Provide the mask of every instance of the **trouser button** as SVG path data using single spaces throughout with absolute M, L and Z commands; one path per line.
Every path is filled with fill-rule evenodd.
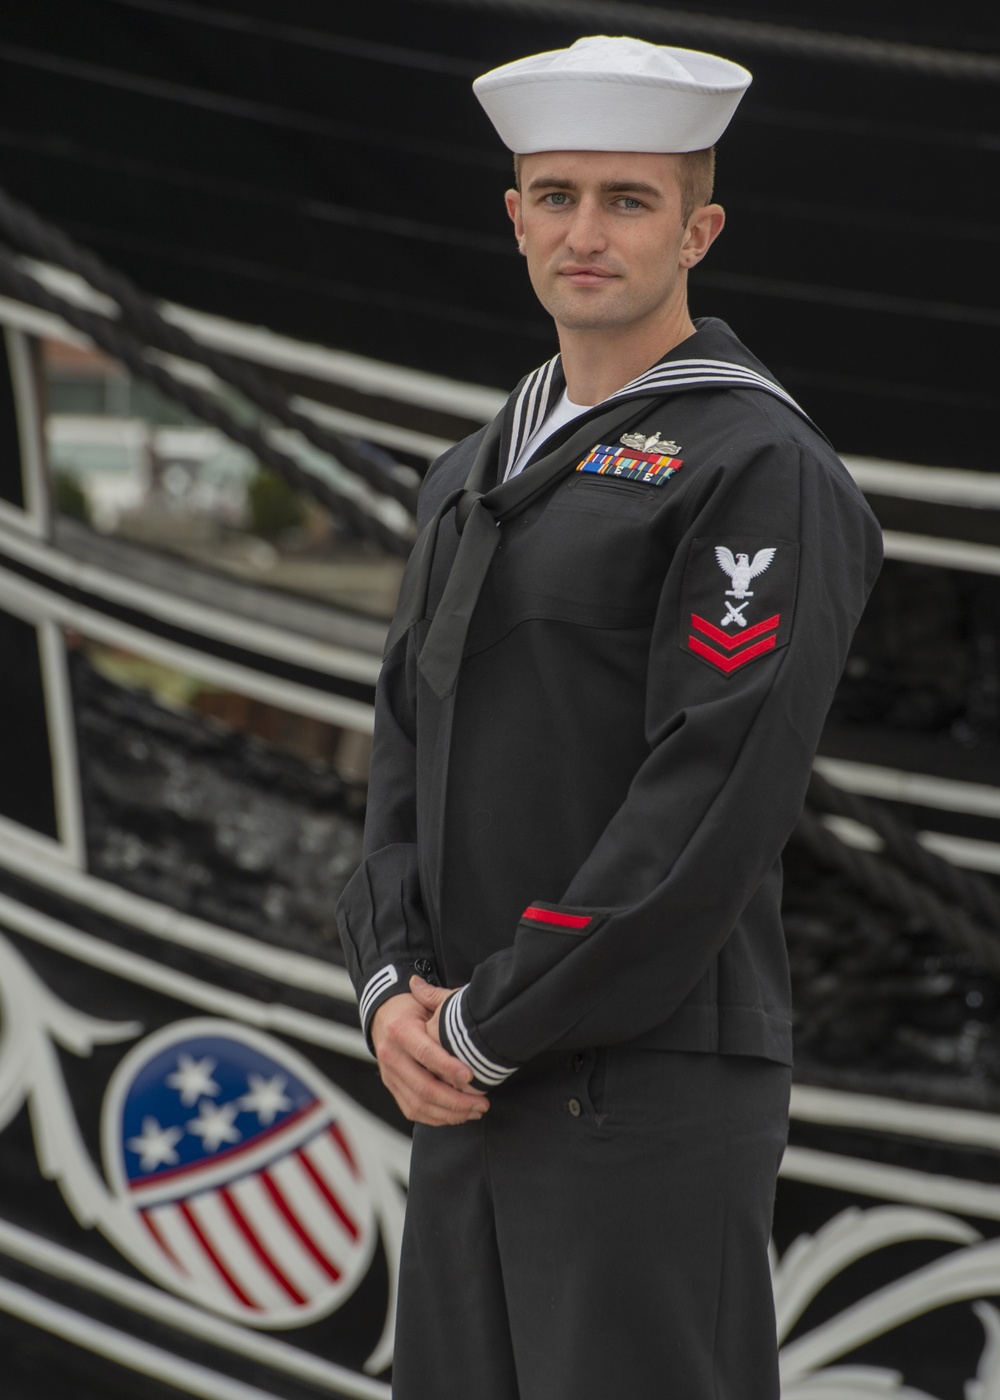
M 575 1097 L 571 1097 L 567 1102 L 566 1106 L 569 1112 L 573 1117 L 578 1118 L 582 1112 L 582 1106 L 580 1100 Z

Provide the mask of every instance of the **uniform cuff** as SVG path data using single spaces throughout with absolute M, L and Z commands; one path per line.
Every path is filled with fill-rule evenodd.
M 497 1059 L 492 1051 L 487 1050 L 469 1019 L 464 1006 L 467 987 L 463 987 L 447 999 L 439 1021 L 439 1034 L 443 1047 L 473 1070 L 474 1086 L 486 1090 L 502 1084 L 519 1067 Z
M 408 992 L 410 977 L 416 974 L 432 985 L 439 985 L 433 960 L 425 956 L 419 956 L 414 959 L 385 965 L 369 977 L 359 996 L 359 1016 L 363 1032 L 370 1048 L 374 1052 L 370 1032 L 371 1021 L 378 1008 L 392 996 Z

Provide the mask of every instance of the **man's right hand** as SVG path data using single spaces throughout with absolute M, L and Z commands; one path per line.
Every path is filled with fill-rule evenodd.
M 431 1015 L 411 993 L 402 993 L 392 997 L 380 1006 L 372 1019 L 371 1034 L 381 1077 L 407 1120 L 432 1126 L 453 1125 L 479 1120 L 490 1106 L 487 1095 L 471 1086 L 472 1073 L 466 1065 L 443 1049 L 426 1029 Z

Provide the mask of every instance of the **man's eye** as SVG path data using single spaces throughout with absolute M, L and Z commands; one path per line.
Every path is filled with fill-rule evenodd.
M 644 207 L 641 201 L 633 197 L 622 197 L 619 202 L 621 206 L 629 210 L 640 209 Z
M 553 192 L 546 196 L 546 201 L 553 205 L 561 206 L 568 202 L 569 197 L 566 193 L 560 192 Z

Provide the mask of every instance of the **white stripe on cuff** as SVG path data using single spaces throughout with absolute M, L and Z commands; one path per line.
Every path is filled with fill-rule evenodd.
M 447 999 L 444 1012 L 447 1036 L 456 1055 L 466 1063 L 480 1083 L 491 1085 L 499 1085 L 515 1071 L 516 1067 L 506 1067 L 489 1059 L 473 1044 L 462 1015 L 462 1001 L 466 988 L 462 989 Z
M 399 980 L 399 976 L 395 967 L 390 964 L 373 975 L 364 987 L 359 1003 L 359 1013 L 362 1029 L 367 1035 L 367 1023 L 372 1004 L 380 994 Z

